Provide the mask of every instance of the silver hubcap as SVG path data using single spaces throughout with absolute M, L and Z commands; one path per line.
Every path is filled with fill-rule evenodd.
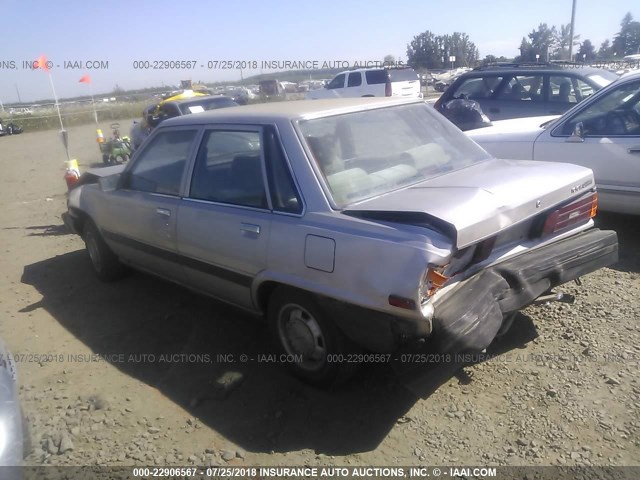
M 281 308 L 278 317 L 278 329 L 281 342 L 285 349 L 288 355 L 302 355 L 302 362 L 298 363 L 298 366 L 308 371 L 316 371 L 322 368 L 325 363 L 326 358 L 326 343 L 320 326 L 313 316 L 305 309 L 299 305 L 295 304 L 287 304 Z
M 95 238 L 93 233 L 89 232 L 86 236 L 86 244 L 87 248 L 90 258 L 95 270 L 99 272 L 101 271 L 101 259 L 99 249 Z

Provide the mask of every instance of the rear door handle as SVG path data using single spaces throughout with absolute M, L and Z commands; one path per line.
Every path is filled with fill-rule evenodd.
M 240 230 L 243 232 L 259 235 L 261 230 L 259 225 L 243 223 L 241 223 Z
M 171 216 L 171 211 L 167 209 L 161 208 L 157 208 L 156 211 L 156 213 L 162 216 L 169 217 Z
M 500 113 L 500 108 L 493 107 L 488 110 L 492 113 Z
M 640 146 L 633 146 L 635 147 L 630 147 L 627 149 L 628 153 L 632 154 L 636 153 L 640 153 Z

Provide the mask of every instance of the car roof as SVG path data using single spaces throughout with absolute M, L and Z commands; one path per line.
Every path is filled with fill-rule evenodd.
M 600 73 L 607 70 L 604 69 L 580 64 L 566 63 L 504 63 L 506 64 L 497 63 L 484 66 L 477 67 L 472 70 L 461 75 L 461 76 L 480 76 L 488 72 L 495 73 L 536 72 L 554 72 L 563 70 L 586 75 L 587 74 Z
M 226 108 L 173 118 L 163 122 L 161 126 L 190 125 L 196 125 L 210 123 L 270 123 L 276 120 L 290 120 L 316 118 L 371 109 L 416 103 L 424 103 L 423 99 L 396 99 L 385 97 L 369 97 L 367 98 L 352 98 L 309 100 L 274 102 Z
M 482 65 L 471 70 L 473 72 L 484 72 L 496 70 L 518 71 L 523 70 L 533 70 L 537 71 L 542 70 L 584 70 L 591 72 L 596 71 L 601 71 L 602 68 L 585 65 L 581 63 L 563 62 L 529 62 L 511 63 L 507 62 L 503 63 L 497 62 L 499 63 L 491 63 L 487 65 Z

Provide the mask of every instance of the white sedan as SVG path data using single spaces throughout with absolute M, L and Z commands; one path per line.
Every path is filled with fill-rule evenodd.
M 640 214 L 640 72 L 636 71 L 625 75 L 570 110 L 561 116 L 534 117 L 494 122 L 493 126 L 465 132 L 471 138 L 496 157 L 502 158 L 553 161 L 577 164 L 593 169 L 599 193 L 599 206 L 600 210 L 629 214 Z

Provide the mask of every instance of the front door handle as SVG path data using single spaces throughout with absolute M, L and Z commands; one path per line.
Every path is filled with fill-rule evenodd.
M 258 225 L 253 224 L 241 223 L 240 230 L 243 232 L 259 235 L 260 233 L 260 226 Z
M 635 147 L 630 147 L 627 149 L 628 153 L 633 154 L 635 154 L 640 153 L 640 146 L 633 146 Z
M 167 209 L 161 208 L 157 208 L 156 211 L 156 213 L 162 216 L 169 217 L 171 216 L 171 211 Z

